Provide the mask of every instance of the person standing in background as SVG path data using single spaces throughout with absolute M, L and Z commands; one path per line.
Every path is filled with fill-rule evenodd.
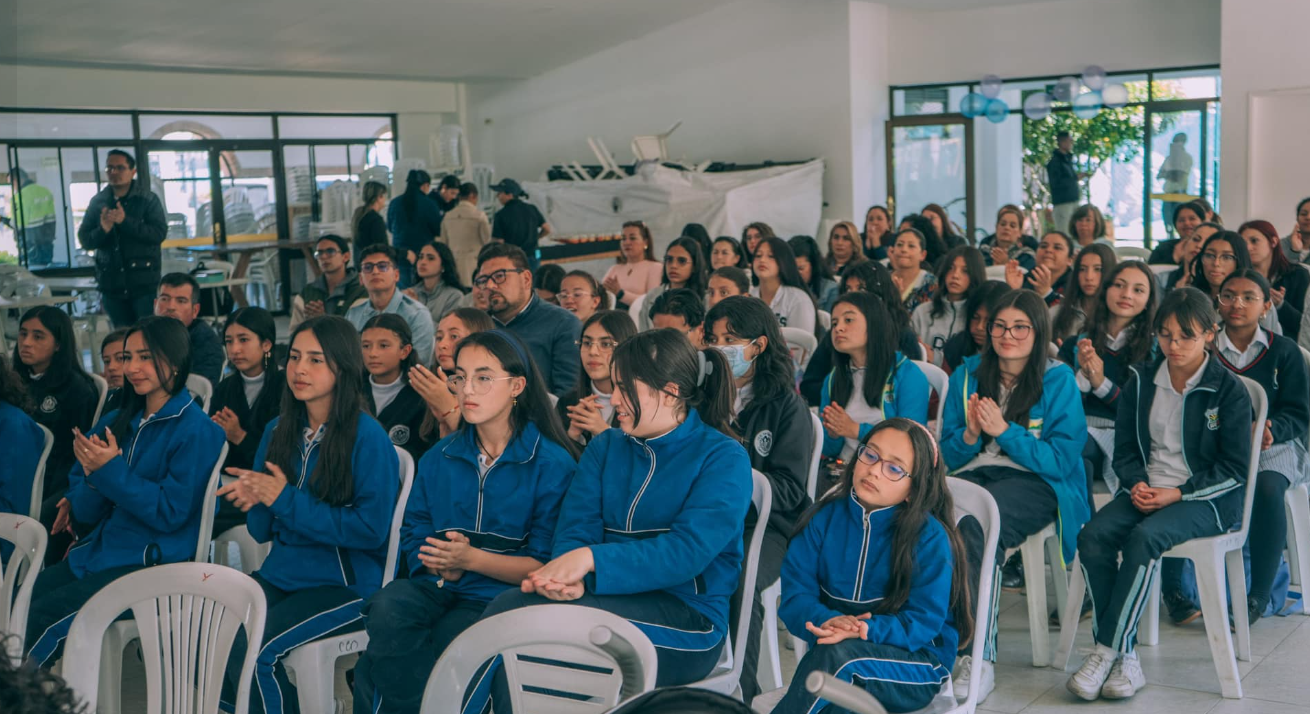
M 436 190 L 428 194 L 437 206 L 441 217 L 438 222 L 438 235 L 440 235 L 440 225 L 446 213 L 452 210 L 458 205 L 461 186 L 459 178 L 453 175 L 445 175 L 441 180 Z
M 1057 146 L 1046 166 L 1048 183 L 1052 205 L 1052 224 L 1055 230 L 1064 230 L 1068 225 L 1074 211 L 1079 204 L 1081 196 L 1080 180 L 1085 179 L 1088 174 L 1078 172 L 1072 159 L 1073 138 L 1068 131 L 1062 131 L 1057 134 Z
M 108 152 L 106 162 L 108 185 L 91 199 L 78 231 L 79 243 L 84 250 L 95 251 L 96 277 L 105 310 L 115 327 L 128 327 L 141 318 L 152 315 L 155 293 L 161 274 L 161 245 L 167 234 L 167 219 L 161 200 L 142 182 L 136 181 L 136 161 L 130 153 L 116 149 Z
M 36 183 L 27 172 L 20 168 L 14 170 L 18 197 L 13 206 L 14 221 L 12 225 L 24 243 L 28 266 L 48 265 L 52 262 L 56 228 L 55 204 L 53 195 L 50 190 Z
M 520 199 L 528 197 L 518 182 L 507 177 L 489 188 L 497 192 L 497 198 L 502 207 L 495 214 L 492 230 L 493 237 L 523 250 L 527 257 L 530 270 L 535 271 L 539 266 L 538 243 L 552 232 L 552 228 L 536 206 L 527 203 Z
M 387 221 L 398 255 L 397 266 L 400 271 L 401 287 L 407 287 L 414 283 L 414 268 L 418 254 L 440 231 L 442 215 L 434 201 L 423 200 L 431 188 L 431 176 L 425 171 L 417 169 L 409 171 L 406 180 L 406 190 L 401 196 L 391 201 L 388 211 Z M 363 252 L 356 249 L 356 256 L 362 256 Z
M 1156 177 L 1163 180 L 1162 192 L 1167 193 L 1187 194 L 1194 160 L 1186 150 L 1187 133 L 1174 134 L 1168 153 Z M 1177 206 L 1183 203 L 1179 201 L 1164 201 L 1162 215 L 1172 217 Z M 1171 223 L 1165 223 L 1166 230 L 1172 238 L 1173 228 Z
M 363 205 L 356 209 L 352 221 L 352 232 L 355 251 L 373 244 L 389 244 L 386 221 L 381 216 L 382 209 L 387 205 L 388 189 L 386 185 L 373 181 L 367 181 L 362 190 Z
M 454 257 L 461 283 L 471 283 L 479 251 L 491 241 L 491 227 L 488 217 L 478 206 L 479 191 L 474 183 L 464 183 L 459 188 L 457 204 L 446 212 L 442 221 L 440 235 L 442 239 L 450 248 Z

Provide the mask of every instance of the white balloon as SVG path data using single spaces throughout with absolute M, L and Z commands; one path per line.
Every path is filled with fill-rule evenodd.
M 1083 70 L 1082 77 L 1082 81 L 1085 86 L 1094 91 L 1098 91 L 1104 88 L 1106 81 L 1106 72 L 1103 67 L 1096 65 L 1089 65 Z
M 1122 107 L 1128 103 L 1129 97 L 1127 89 L 1121 84 L 1107 84 L 1101 92 L 1102 103 L 1107 107 L 1116 108 Z
M 980 91 L 982 95 L 990 99 L 994 99 L 998 97 L 1002 86 L 1002 81 L 1000 77 L 994 74 L 988 74 L 983 77 L 980 84 Z
M 1023 113 L 1029 120 L 1039 121 L 1044 119 L 1050 114 L 1052 97 L 1049 94 L 1042 92 L 1030 95 L 1023 101 Z

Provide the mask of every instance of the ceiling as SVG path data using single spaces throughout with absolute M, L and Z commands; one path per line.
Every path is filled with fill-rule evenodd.
M 17 41 L 0 43 L 0 60 L 39 64 L 91 65 L 118 67 L 368 76 L 402 79 L 516 79 L 534 76 L 699 14 L 730 4 L 734 0 L 273 0 L 223 0 L 216 2 L 137 0 L 16 0 L 15 25 L 5 35 Z M 882 0 L 887 5 L 920 10 L 962 10 L 1036 0 Z

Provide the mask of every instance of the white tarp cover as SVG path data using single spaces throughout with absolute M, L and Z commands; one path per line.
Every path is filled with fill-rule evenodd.
M 823 160 L 819 159 L 807 163 L 736 172 L 696 173 L 647 163 L 636 175 L 616 180 L 525 182 L 523 188 L 549 221 L 556 235 L 617 234 L 623 221 L 642 220 L 652 229 L 657 256 L 662 256 L 664 247 L 679 235 L 685 223 L 703 223 L 711 237 L 726 235 L 739 237 L 746 224 L 759 221 L 769 224 L 779 236 L 813 235 L 819 227 L 822 209 Z

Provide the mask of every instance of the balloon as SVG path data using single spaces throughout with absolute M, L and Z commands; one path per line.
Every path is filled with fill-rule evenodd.
M 1066 76 L 1058 80 L 1054 86 L 1052 92 L 1056 100 L 1063 102 L 1068 102 L 1072 101 L 1079 91 L 1080 83 L 1078 78 L 1071 76 Z
M 971 92 L 963 97 L 960 104 L 960 111 L 966 118 L 973 118 L 982 115 L 988 106 L 989 99 L 980 94 Z
M 1073 102 L 1073 107 L 1072 111 L 1075 116 L 1081 119 L 1088 120 L 1095 118 L 1100 112 L 1102 107 L 1102 98 L 1100 92 L 1090 92 L 1079 95 Z
M 1128 103 L 1129 97 L 1127 89 L 1120 83 L 1106 85 L 1101 92 L 1103 105 L 1113 108 L 1118 108 L 1122 107 Z
M 988 98 L 994 99 L 998 97 L 1001 90 L 1002 80 L 996 74 L 988 74 L 983 77 L 981 81 L 981 91 L 982 95 Z
M 1100 65 L 1089 65 L 1083 70 L 1082 77 L 1083 84 L 1088 88 L 1094 91 L 1099 91 L 1104 88 L 1106 80 L 1106 71 Z
M 991 99 L 987 104 L 984 112 L 987 119 L 993 123 L 998 124 L 1005 122 L 1009 115 L 1009 107 L 1007 103 L 1002 100 L 996 99 Z
M 1052 98 L 1049 94 L 1042 92 L 1029 95 L 1023 102 L 1023 113 L 1029 120 L 1039 121 L 1044 119 L 1050 114 Z

